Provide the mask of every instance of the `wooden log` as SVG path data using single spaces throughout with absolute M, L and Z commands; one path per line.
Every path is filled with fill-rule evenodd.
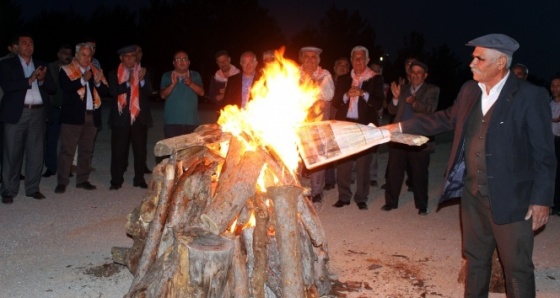
M 128 296 L 135 297 L 231 297 L 231 291 L 228 287 L 227 280 L 231 270 L 234 247 L 233 242 L 223 237 L 210 233 L 199 228 L 192 228 L 177 236 L 177 241 L 162 256 L 158 258 L 139 284 L 135 288 L 130 290 Z
M 305 292 L 313 286 L 314 286 L 314 266 L 315 256 L 313 250 L 313 246 L 310 238 L 301 221 L 298 221 L 297 227 L 299 234 L 299 242 L 301 254 L 301 258 L 299 262 L 302 268 L 302 278 L 304 286 Z
M 300 263 L 301 255 L 300 241 L 298 231 L 297 204 L 297 200 L 304 190 L 300 187 L 292 186 L 280 186 L 276 187 L 271 187 L 267 189 L 268 195 L 272 198 L 274 205 L 274 216 L 276 219 L 276 237 L 278 241 L 282 282 L 282 292 L 284 297 L 304 297 L 304 289 L 302 273 L 302 267 Z
M 219 181 L 223 181 L 223 183 L 228 180 L 230 176 L 234 174 L 235 167 L 239 162 L 244 154 L 245 150 L 243 145 L 238 138 L 232 136 L 230 139 L 227 154 L 223 164 L 220 170 Z
M 298 198 L 297 206 L 300 219 L 312 242 L 314 246 L 318 246 L 322 245 L 326 237 L 322 225 L 318 216 L 315 211 L 315 209 L 307 198 L 302 196 Z
M 268 229 L 269 217 L 268 208 L 265 203 L 265 199 L 264 194 L 259 193 L 254 197 L 255 213 L 255 226 L 253 234 L 253 243 L 254 265 L 251 280 L 252 293 L 254 298 L 265 298 L 265 284 L 267 273 L 266 274 L 267 260 L 267 252 L 268 234 L 267 236 Z
M 161 191 L 160 198 L 156 212 L 156 216 L 152 222 L 151 222 L 149 231 L 143 251 L 129 292 L 126 296 L 131 297 L 130 295 L 135 288 L 140 282 L 156 258 L 164 226 L 167 219 L 169 201 L 175 176 L 175 161 L 172 157 L 166 166 L 165 177 L 165 181 Z
M 236 236 L 230 233 L 231 237 L 226 237 L 232 240 L 234 244 L 233 267 L 233 297 L 254 297 L 250 295 L 249 277 L 247 268 L 246 264 L 247 256 L 246 251 L 242 242 L 241 236 Z
M 254 195 L 256 182 L 264 163 L 264 155 L 257 152 L 247 151 L 243 156 L 238 165 L 234 167 L 234 172 L 230 178 L 226 180 L 220 179 L 213 201 L 201 217 L 202 222 L 207 230 L 219 234 L 226 230 L 232 223 L 248 199 Z
M 329 275 L 329 266 L 330 260 L 328 252 L 327 242 L 324 242 L 322 246 L 317 247 L 313 247 L 315 258 L 316 256 L 314 267 L 315 284 L 318 292 L 321 297 L 330 293 L 332 288 L 332 284 Z
M 159 157 L 170 155 L 173 151 L 178 152 L 191 147 L 203 146 L 208 143 L 218 142 L 219 140 L 228 138 L 222 132 L 219 126 L 215 125 L 201 125 L 195 132 L 188 134 L 166 139 L 157 142 L 154 148 L 154 156 Z
M 269 237 L 267 247 L 267 274 L 266 286 L 273 292 L 276 297 L 284 297 L 283 294 L 281 264 L 279 248 L 277 239 L 275 233 L 269 233 Z M 273 215 L 270 219 L 272 220 L 274 217 Z
M 240 235 L 246 250 L 247 258 L 246 263 L 247 271 L 249 276 L 252 276 L 254 269 L 254 253 L 253 249 L 254 233 L 254 228 L 256 227 L 250 227 L 243 230 L 242 229 L 241 235 Z
M 212 200 L 213 175 L 218 167 L 218 163 L 212 160 L 205 159 L 205 161 L 198 164 L 194 170 L 193 174 L 185 183 L 189 186 L 186 190 L 186 198 L 187 202 L 185 212 L 180 216 L 182 217 L 178 227 L 181 228 L 193 226 L 198 226 L 202 224 L 200 218 L 204 211 L 210 204 Z

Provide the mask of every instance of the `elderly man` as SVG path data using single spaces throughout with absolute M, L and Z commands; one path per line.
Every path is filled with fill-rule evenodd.
M 197 72 L 189 69 L 190 63 L 188 54 L 184 51 L 179 51 L 174 54 L 173 62 L 174 70 L 167 72 L 162 75 L 160 87 L 161 89 L 160 94 L 161 98 L 165 100 L 164 115 L 164 137 L 169 138 L 184 134 L 192 133 L 199 125 L 198 108 L 198 96 L 204 96 L 204 90 L 201 75 Z
M 337 110 L 336 119 L 339 120 L 367 124 L 376 121 L 377 111 L 382 108 L 384 98 L 383 87 L 383 76 L 377 75 L 367 66 L 369 62 L 369 51 L 364 46 L 355 46 L 351 52 L 351 57 L 352 71 L 348 74 L 340 76 L 337 80 L 335 88 L 335 93 L 332 104 Z M 368 210 L 367 202 L 369 192 L 370 168 L 372 153 L 370 149 L 363 152 L 341 160 L 337 164 L 337 180 L 339 197 L 337 202 L 333 206 L 339 208 L 350 204 L 352 197 L 352 192 L 350 188 L 351 182 L 351 174 L 354 160 L 356 163 L 356 192 L 353 198 L 360 210 Z
M 385 191 L 385 204 L 381 210 L 389 211 L 398 207 L 398 203 L 407 164 L 410 170 L 410 179 L 412 180 L 415 206 L 418 210 L 418 214 L 423 215 L 428 215 L 428 171 L 430 160 L 430 154 L 434 151 L 435 145 L 432 139 L 429 143 L 422 146 L 410 146 L 397 143 L 389 143 L 389 152 L 388 167 L 390 170 L 387 176 L 387 187 Z M 428 69 L 427 65 L 415 59 L 410 65 L 409 76 L 410 84 L 400 85 L 394 82 L 391 84 L 391 88 L 393 96 L 392 102 L 388 105 L 388 112 L 395 116 L 395 121 L 398 122 L 410 119 L 420 114 L 430 114 L 436 111 L 439 98 L 439 87 L 425 82 L 425 80 L 428 76 Z
M 507 297 L 535 297 L 535 281 L 532 257 L 535 231 L 548 222 L 549 208 L 552 204 L 556 160 L 551 127 L 552 118 L 548 95 L 545 89 L 517 78 L 508 70 L 514 53 L 519 47 L 518 42 L 504 34 L 489 34 L 470 41 L 466 45 L 474 47 L 473 59 L 470 65 L 474 80 L 466 82 L 461 89 L 453 106 L 430 115 L 422 115 L 409 120 L 387 126 L 390 130 L 416 134 L 433 135 L 454 129 L 454 138 L 446 174 L 446 179 L 441 201 L 461 196 L 461 214 L 463 233 L 463 252 L 467 262 L 465 297 L 488 297 L 492 252 L 497 247 L 505 273 Z
M 150 76 L 146 69 L 140 66 L 137 61 L 136 46 L 130 45 L 117 50 L 121 62 L 118 67 L 109 74 L 109 89 L 112 99 L 109 118 L 109 125 L 111 129 L 111 183 L 110 190 L 116 190 L 120 189 L 124 180 L 123 176 L 126 166 L 129 147 L 129 141 L 132 146 L 134 161 L 134 170 L 133 187 L 148 188 L 143 175 L 147 157 L 147 133 L 148 127 L 152 120 L 149 99 L 152 92 L 152 88 Z
M 26 156 L 25 173 L 25 195 L 38 200 L 46 198 L 40 191 L 39 187 L 43 165 L 43 154 L 45 129 L 50 109 L 50 101 L 48 96 L 54 94 L 56 90 L 56 86 L 50 74 L 47 70 L 47 64 L 33 58 L 34 48 L 33 39 L 28 35 L 18 35 L 17 56 L 3 60 L 0 64 L 0 86 L 4 92 L 0 109 L 0 122 L 4 122 L 2 182 L 1 193 L 3 203 L 8 204 L 13 203 L 13 199 L 19 191 L 20 175 L 24 155 Z
M 215 56 L 216 63 L 219 68 L 211 79 L 209 88 L 208 97 L 212 102 L 219 102 L 223 100 L 225 90 L 228 80 L 228 78 L 240 72 L 238 68 L 231 64 L 231 58 L 226 50 L 222 50 L 217 52 Z
M 222 103 L 223 106 L 230 105 L 236 105 L 240 108 L 244 108 L 248 101 L 250 101 L 251 92 L 250 91 L 253 85 L 261 77 L 261 73 L 257 71 L 258 62 L 256 56 L 253 52 L 247 51 L 242 53 L 240 58 L 241 72 L 231 77 L 228 81 Z
M 309 110 L 308 117 L 310 121 L 320 121 L 329 119 L 330 109 L 330 102 L 334 94 L 334 84 L 331 75 L 328 70 L 324 69 L 319 66 L 320 60 L 320 55 L 322 51 L 319 47 L 301 47 L 299 54 L 299 59 L 301 63 L 300 70 L 300 81 L 303 83 L 310 81 L 317 85 L 320 89 L 315 102 Z M 325 177 L 325 168 L 319 168 L 310 171 L 309 174 L 311 185 L 311 197 L 313 202 L 322 202 L 322 195 Z
M 62 66 L 59 75 L 59 81 L 63 94 L 60 111 L 61 133 L 61 146 L 58 158 L 58 170 L 57 176 L 58 184 L 55 189 L 55 193 L 64 193 L 69 182 L 73 156 L 77 149 L 78 155 L 76 173 L 76 188 L 88 190 L 93 190 L 97 188 L 89 182 L 95 137 L 97 132 L 97 127 L 101 127 L 101 96 L 106 94 L 108 90 L 108 84 L 101 70 L 92 64 L 92 47 L 87 43 L 76 44 L 75 57 L 71 63 Z

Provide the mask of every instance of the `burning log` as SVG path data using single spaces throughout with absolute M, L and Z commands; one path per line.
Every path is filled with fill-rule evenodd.
M 253 234 L 253 248 L 254 262 L 251 280 L 253 297 L 258 298 L 265 298 L 266 267 L 267 265 L 267 251 L 269 215 L 267 206 L 266 206 L 264 197 L 260 195 L 256 195 L 254 198 L 256 208 L 255 209 L 255 218 L 256 222 Z
M 208 230 L 218 234 L 226 230 L 237 216 L 247 200 L 255 194 L 255 185 L 264 163 L 264 156 L 258 152 L 250 151 L 246 151 L 238 165 L 234 167 L 233 174 L 226 180 L 221 180 L 217 187 L 215 196 L 207 212 L 200 217 L 203 223 Z

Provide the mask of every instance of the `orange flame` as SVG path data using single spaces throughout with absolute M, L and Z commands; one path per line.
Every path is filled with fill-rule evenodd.
M 296 63 L 288 59 L 283 58 L 283 48 L 275 53 L 276 58 L 274 62 L 267 64 L 262 76 L 253 86 L 251 93 L 252 100 L 248 102 L 244 109 L 240 109 L 236 106 L 227 106 L 222 110 L 218 123 L 222 126 L 222 130 L 230 132 L 235 136 L 239 136 L 242 132 L 246 133 L 252 138 L 253 146 L 259 146 L 273 149 L 293 175 L 297 169 L 300 160 L 297 149 L 297 137 L 295 128 L 305 122 L 308 110 L 313 104 L 320 90 L 310 81 L 300 82 L 300 70 Z

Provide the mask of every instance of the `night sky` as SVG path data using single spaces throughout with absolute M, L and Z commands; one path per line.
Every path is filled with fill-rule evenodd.
M 269 14 L 276 18 L 288 37 L 303 29 L 307 24 L 314 25 L 324 16 L 327 9 L 334 3 L 338 9 L 347 9 L 351 12 L 359 10 L 363 19 L 367 19 L 377 34 L 376 42 L 391 56 L 395 54 L 397 49 L 403 46 L 403 40 L 410 32 L 415 31 L 424 35 L 428 49 L 445 43 L 465 62 L 469 60 L 472 49 L 463 45 L 470 40 L 487 33 L 504 33 L 518 40 L 521 46 L 514 56 L 514 63 L 522 63 L 528 66 L 531 73 L 546 80 L 560 70 L 560 55 L 556 54 L 560 46 L 560 1 L 492 0 L 451 1 L 443 0 L 412 1 L 408 0 L 310 0 L 259 0 L 260 4 L 269 10 Z M 147 4 L 150 0 L 99 0 L 95 1 L 75 0 L 18 0 L 23 6 L 26 19 L 39 12 L 42 8 L 63 9 L 70 7 L 77 11 L 87 11 L 92 9 L 99 3 L 105 4 L 118 3 L 132 9 L 138 5 Z

